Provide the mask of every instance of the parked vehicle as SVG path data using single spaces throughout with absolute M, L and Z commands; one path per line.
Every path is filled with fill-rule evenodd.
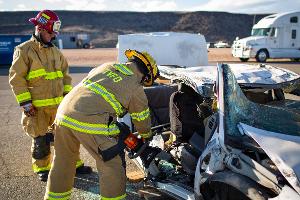
M 79 33 L 81 34 L 73 33 L 63 33 L 59 34 L 54 42 L 56 46 L 60 48 L 61 49 L 76 49 L 80 48 L 87 49 L 91 48 L 91 42 L 90 35 L 85 33 Z
M 290 92 L 300 83 L 300 76 L 287 70 L 265 66 L 254 66 L 248 65 L 249 70 L 239 71 L 241 66 L 224 64 L 219 66 L 216 72 L 217 80 L 214 91 L 212 76 L 207 76 L 206 67 L 202 69 L 177 69 L 170 67 L 169 71 L 162 67 L 162 74 L 169 73 L 170 77 L 179 73 L 178 79 L 195 90 L 203 99 L 216 94 L 218 109 L 208 118 L 202 136 L 195 132 L 188 141 L 174 142 L 170 145 L 166 145 L 173 137 L 168 128 L 158 132 L 152 145 L 160 147 L 164 153 L 159 153 L 147 167 L 137 158 L 136 161 L 140 168 L 144 170 L 146 175 L 145 184 L 175 199 L 228 199 L 232 200 L 239 199 L 278 199 L 293 200 L 300 199 L 299 169 L 300 161 L 299 157 L 300 149 L 300 97 L 295 95 L 289 96 L 299 100 L 288 100 L 284 97 L 291 95 L 283 92 Z M 162 109 L 171 102 L 167 96 L 175 89 L 170 86 L 160 85 L 144 89 L 149 99 L 150 111 L 155 123 L 165 123 L 164 117 L 159 113 L 169 113 Z M 264 75 L 274 73 L 272 82 Z M 275 77 L 280 74 L 289 78 L 284 81 L 279 77 Z M 248 69 L 245 64 L 242 69 Z M 185 102 L 189 104 L 194 102 Z
M 300 36 L 300 12 L 288 12 L 286 13 L 275 14 L 262 18 L 258 23 L 254 25 L 252 29 L 251 36 L 249 37 L 234 41 L 232 48 L 232 55 L 239 58 L 243 62 L 249 61 L 249 58 L 255 58 L 257 62 L 265 62 L 269 58 L 289 58 L 294 61 L 299 61 L 300 57 Z
M 213 47 L 218 48 L 228 48 L 231 46 L 226 42 L 222 41 L 219 41 L 213 45 L 215 46 Z
M 212 48 L 214 48 L 214 43 L 212 42 L 208 42 L 206 43 L 207 45 L 207 49 Z

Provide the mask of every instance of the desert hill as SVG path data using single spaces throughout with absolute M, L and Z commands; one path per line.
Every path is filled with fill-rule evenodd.
M 196 12 L 110 12 L 78 11 L 57 11 L 62 23 L 62 32 L 78 32 L 91 34 L 93 44 L 97 47 L 115 47 L 117 40 L 117 35 L 122 34 L 147 32 L 166 31 L 200 33 L 204 35 L 207 41 L 214 42 L 220 40 L 224 40 L 230 43 L 234 40 L 236 36 L 245 37 L 249 35 L 254 21 L 256 22 L 266 15 L 235 14 L 223 12 L 206 12 L 202 11 Z M 29 18 L 34 16 L 38 13 L 34 11 L 18 11 L 14 12 L 0 12 L 0 34 L 28 34 L 32 33 L 33 29 L 32 25 L 28 21 Z

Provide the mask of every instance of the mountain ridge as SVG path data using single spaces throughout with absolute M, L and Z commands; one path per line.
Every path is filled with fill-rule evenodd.
M 263 17 L 268 15 L 264 14 L 253 15 L 255 14 L 239 14 L 223 12 L 210 12 L 206 11 L 188 12 L 138 12 L 116 11 L 63 11 L 55 11 L 59 16 L 62 22 L 62 33 L 70 32 L 85 33 L 90 33 L 93 45 L 97 47 L 115 47 L 117 42 L 117 38 L 119 34 L 141 33 L 150 32 L 169 32 L 167 31 L 177 32 L 200 33 L 204 35 L 207 41 L 214 42 L 221 40 L 231 43 L 237 36 L 241 38 L 249 36 L 253 25 L 254 19 L 256 23 Z M 39 12 L 35 11 L 2 11 L 0 14 L 0 34 L 31 34 L 34 30 L 28 19 L 35 16 Z

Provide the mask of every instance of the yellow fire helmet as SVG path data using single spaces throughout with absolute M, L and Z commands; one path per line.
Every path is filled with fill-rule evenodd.
M 144 63 L 147 68 L 147 74 L 143 80 L 143 84 L 146 86 L 150 86 L 153 85 L 154 80 L 158 77 L 159 73 L 158 68 L 155 61 L 151 55 L 146 52 L 141 52 L 134 50 L 127 49 L 125 52 L 125 54 L 128 59 L 132 59 L 135 57 L 139 59 Z

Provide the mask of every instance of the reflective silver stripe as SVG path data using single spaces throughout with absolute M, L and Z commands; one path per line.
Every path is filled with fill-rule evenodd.
M 118 116 L 122 115 L 124 113 L 123 108 L 121 104 L 112 93 L 108 92 L 104 87 L 97 83 L 90 80 L 87 80 L 83 82 L 84 86 L 85 86 L 96 93 L 97 94 L 101 95 L 104 99 L 105 100 L 109 103 L 116 112 Z
M 122 64 L 115 64 L 112 66 L 123 74 L 128 76 L 133 75 L 133 73 L 126 65 Z
M 78 131 L 81 132 L 91 134 L 97 134 L 110 135 L 114 135 L 119 134 L 120 131 L 116 125 L 117 124 L 112 124 L 109 126 L 108 126 L 105 124 L 93 124 L 79 121 L 67 116 L 58 114 L 56 117 L 56 121 L 55 121 L 58 125 L 62 125 Z

